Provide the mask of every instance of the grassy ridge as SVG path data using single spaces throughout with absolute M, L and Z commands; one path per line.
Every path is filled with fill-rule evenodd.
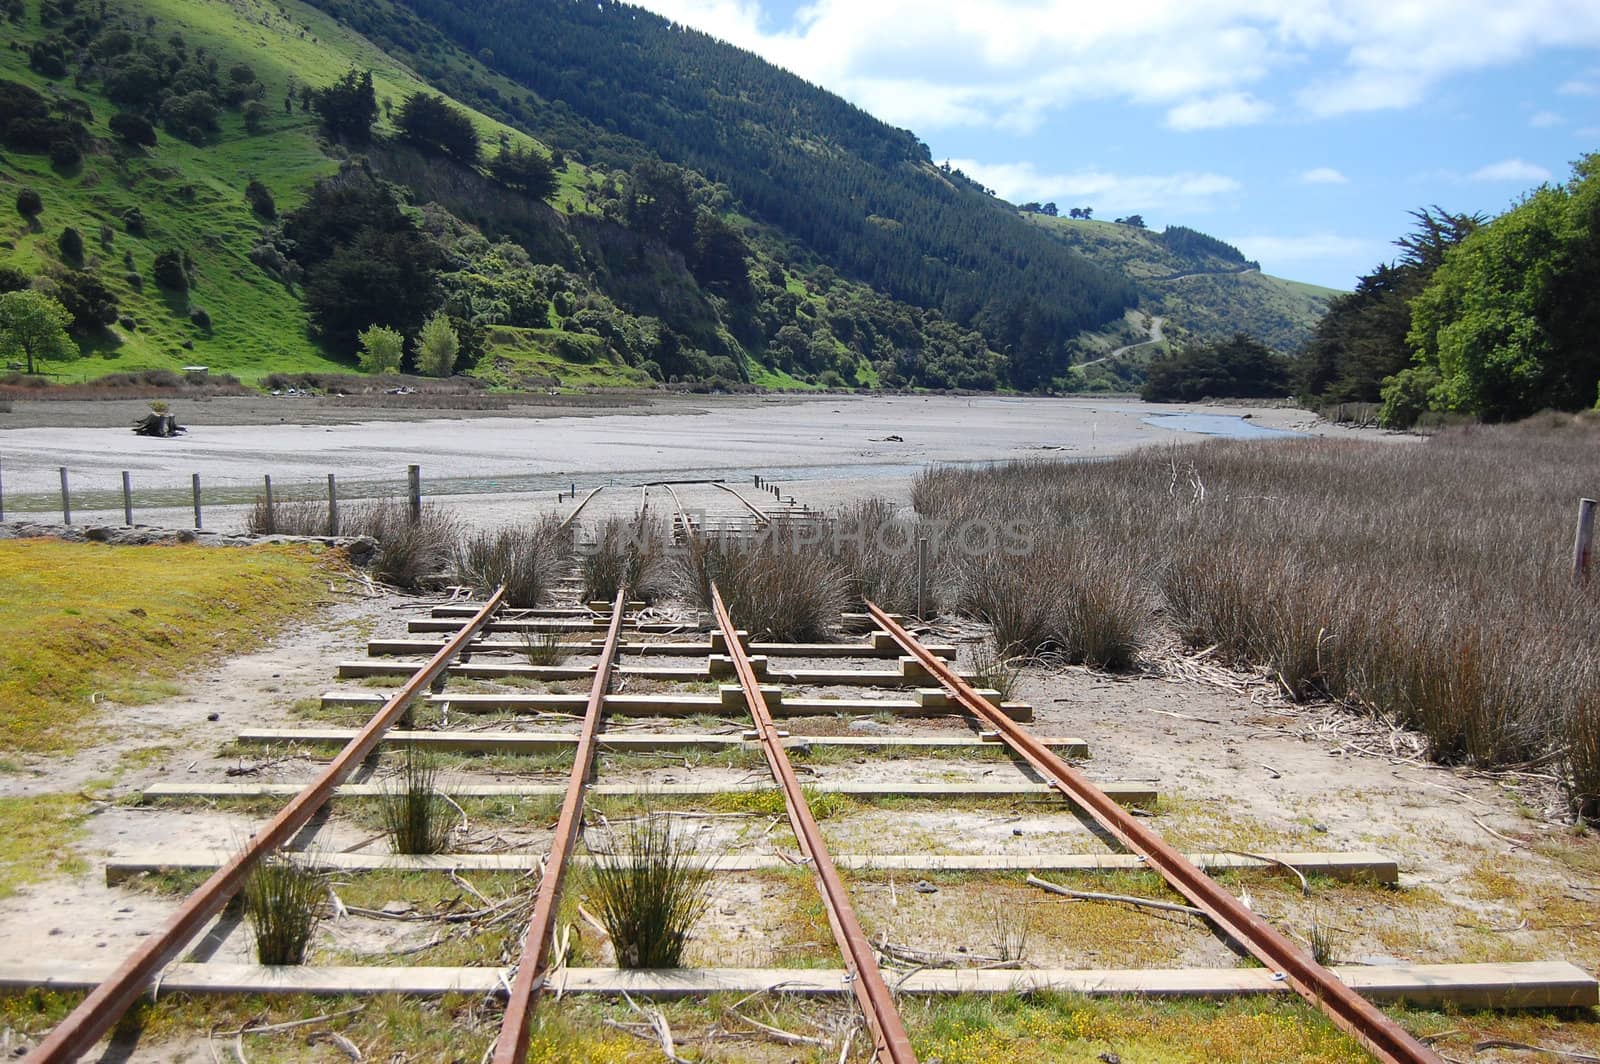
M 1180 341 L 1189 335 L 1202 339 L 1220 338 L 1242 330 L 1284 353 L 1296 353 L 1304 344 L 1335 290 L 1266 275 L 1257 271 L 1223 272 L 1168 281 L 1163 279 L 1197 271 L 1231 271 L 1238 263 L 1207 259 L 1197 260 L 1173 254 L 1154 231 L 1110 222 L 1024 214 L 1027 219 L 1083 253 L 1130 276 L 1139 286 L 1142 311 L 1165 318 L 1167 339 Z M 1141 360 L 1151 357 L 1161 349 L 1156 344 L 1137 352 Z
M 114 326 L 77 361 L 47 364 L 58 380 L 79 381 L 114 372 L 202 364 L 252 383 L 270 372 L 327 372 L 351 368 L 329 356 L 310 335 L 298 295 L 248 260 L 264 223 L 245 205 L 244 188 L 253 177 L 269 187 L 281 213 L 299 206 L 314 181 L 336 171 L 338 164 L 317 143 L 315 116 L 281 106 L 290 83 L 325 85 L 355 65 L 373 68 L 377 96 L 398 101 L 428 86 L 412 72 L 351 31 L 310 7 L 245 0 L 148 0 L 136 9 L 218 57 L 221 64 L 248 62 L 266 88 L 268 115 L 259 134 L 246 133 L 239 113 L 224 110 L 215 142 L 196 147 L 162 131 L 158 148 L 124 158 L 90 153 L 76 171 L 58 173 L 44 156 L 6 152 L 0 170 L 0 263 L 37 273 L 59 262 L 54 241 L 66 225 L 81 230 L 88 248 L 86 260 L 117 297 L 123 313 L 136 320 L 137 329 Z M 29 70 L 26 50 L 0 50 L 0 77 L 87 103 L 94 110 L 93 135 L 105 145 L 115 142 L 107 124 L 117 108 L 96 91 L 75 89 L 71 78 L 51 82 Z M 189 251 L 195 262 L 195 281 L 187 295 L 162 292 L 150 277 L 154 255 L 168 247 Z M 46 206 L 36 230 L 10 207 L 19 186 L 38 189 Z M 532 139 L 479 113 L 468 111 L 480 133 L 491 146 L 503 134 L 514 144 L 533 144 Z M 131 235 L 120 220 L 124 210 L 138 206 L 148 222 L 144 236 Z M 563 197 L 583 206 L 572 190 L 587 178 L 581 167 L 573 166 L 563 176 Z M 190 307 L 203 307 L 213 320 L 209 331 L 189 322 Z M 129 253 L 144 285 L 138 289 L 125 278 Z M 22 37 L 43 36 L 33 7 Z M 115 230 L 110 247 L 101 246 L 98 236 L 103 223 Z
M 63 752 L 92 740 L 100 702 L 136 703 L 172 693 L 171 681 L 183 670 L 224 653 L 249 650 L 321 598 L 326 562 L 307 550 L 279 548 L 119 547 L 26 540 L 0 542 L 0 748 L 23 753 Z

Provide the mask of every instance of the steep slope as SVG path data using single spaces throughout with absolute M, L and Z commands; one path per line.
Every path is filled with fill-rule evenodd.
M 141 0 L 137 14 L 112 8 L 106 19 L 184 40 L 185 51 L 213 60 L 221 70 L 248 63 L 269 105 L 252 133 L 239 110 L 220 110 L 216 133 L 195 144 L 160 129 L 154 147 L 129 147 L 113 134 L 108 123 L 120 110 L 90 77 L 47 76 L 31 68 L 29 48 L 0 50 L 0 78 L 31 88 L 50 100 L 76 102 L 89 111 L 87 151 L 80 163 L 60 168 L 44 154 L 6 149 L 0 175 L 0 263 L 36 275 L 66 267 L 56 243 L 64 228 L 77 229 L 88 246 L 81 266 L 115 296 L 119 314 L 108 328 L 83 340 L 84 359 L 49 366 L 67 379 L 196 363 L 252 381 L 268 373 L 351 368 L 312 339 L 299 292 L 250 260 L 268 222 L 246 203 L 245 188 L 254 179 L 269 189 L 280 213 L 301 205 L 314 181 L 336 172 L 339 163 L 318 144 L 314 115 L 282 107 L 289 86 L 329 82 L 356 62 L 371 67 L 381 95 L 400 96 L 426 87 L 414 74 L 334 21 L 310 9 L 246 0 Z M 70 29 L 75 5 L 58 3 L 59 18 L 41 21 L 41 5 L 29 4 L 10 29 L 22 43 L 41 42 Z M 188 256 L 188 291 L 164 289 L 153 280 L 153 259 L 168 250 Z M 37 190 L 45 208 L 32 224 L 9 208 L 23 186 Z M 485 135 L 528 138 L 480 114 L 475 117 Z M 192 320 L 195 309 L 205 310 L 209 328 Z M 142 225 L 127 220 L 135 208 Z
M 1116 320 L 1136 297 L 1127 281 L 1048 239 L 960 174 L 932 166 L 926 148 L 911 133 L 885 125 L 844 101 L 729 45 L 626 4 L 476 0 L 313 0 L 475 104 L 519 123 L 552 146 L 616 168 L 656 156 L 691 168 L 728 189 L 741 212 L 780 231 L 840 274 L 980 332 L 993 349 L 1013 351 L 1008 377 L 1018 387 L 1032 387 L 1064 368 L 1066 346 L 1075 335 Z M 508 95 L 494 78 L 509 77 L 525 89 Z

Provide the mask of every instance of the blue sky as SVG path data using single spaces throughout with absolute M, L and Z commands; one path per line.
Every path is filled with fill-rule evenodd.
M 1500 212 L 1541 181 L 1567 179 L 1573 159 L 1600 148 L 1600 3 L 1595 0 L 1123 0 L 1117 3 L 1045 0 L 643 0 L 643 6 L 749 49 L 921 136 L 938 161 L 948 160 L 1007 199 L 1093 207 L 1096 218 L 1138 213 L 1153 227 L 1186 224 L 1235 243 L 1269 273 L 1341 288 L 1395 252 L 1391 242 L 1409 227 L 1408 211 L 1432 203 L 1453 211 Z

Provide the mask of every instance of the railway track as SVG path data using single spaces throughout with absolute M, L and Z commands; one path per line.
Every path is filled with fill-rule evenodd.
M 849 997 L 866 1026 L 875 1060 L 900 1064 L 918 1059 L 884 970 L 892 951 L 867 935 L 843 870 L 951 872 L 1146 870 L 1160 874 L 1222 936 L 1261 960 L 1262 969 L 1010 970 L 918 966 L 895 977 L 901 993 L 978 993 L 1053 988 L 1085 992 L 1223 996 L 1296 991 L 1381 1060 L 1419 1062 L 1441 1059 L 1367 1000 L 1394 996 L 1474 1007 L 1564 1007 L 1596 1004 L 1595 980 L 1567 965 L 1433 965 L 1369 971 L 1324 968 L 1209 876 L 1207 871 L 1292 869 L 1357 880 L 1395 882 L 1395 861 L 1380 854 L 1180 854 L 1124 807 L 1156 798 L 1148 784 L 1092 781 L 1066 759 L 1088 755 L 1083 739 L 1033 735 L 1030 707 L 977 687 L 951 664 L 955 648 L 927 643 L 874 603 L 844 623 L 866 630 L 864 638 L 822 645 L 751 642 L 715 588 L 711 634 L 640 608 L 623 588 L 607 608 L 581 605 L 512 611 L 502 607 L 503 590 L 481 605 L 440 605 L 411 623 L 407 637 L 371 639 L 368 660 L 340 667 L 341 676 L 405 679 L 393 694 L 341 690 L 323 697 L 326 710 L 373 710 L 362 728 L 247 729 L 239 739 L 307 753 L 337 746 L 340 752 L 307 783 L 200 783 L 151 787 L 146 797 L 169 802 L 292 794 L 287 804 L 234 855 L 196 848 L 113 856 L 105 863 L 108 883 L 163 869 L 212 873 L 160 930 L 110 973 L 37 963 L 0 965 L 0 988 L 34 985 L 90 989 L 80 1005 L 26 1057 L 36 1063 L 79 1060 L 158 977 L 168 991 L 446 994 L 465 991 L 503 998 L 506 1010 L 491 1055 L 496 1064 L 522 1064 L 542 993 L 554 983 L 566 994 L 697 996 L 730 989 Z M 253 864 L 277 853 L 330 801 L 360 800 L 378 792 L 374 784 L 348 782 L 355 768 L 378 751 L 412 746 L 459 754 L 572 755 L 565 784 L 483 783 L 451 786 L 452 795 L 561 799 L 550 840 L 507 852 L 424 855 L 288 852 L 290 859 L 347 875 L 378 871 L 451 874 L 474 870 L 538 874 L 530 915 L 514 965 L 261 968 L 227 963 L 174 963 L 240 887 Z M 706 864 L 718 876 L 800 867 L 810 871 L 838 953 L 839 969 L 709 967 L 655 973 L 572 967 L 552 947 L 570 872 L 608 858 L 580 852 L 587 798 L 620 796 L 673 803 L 778 795 L 798 853 L 721 853 Z M 1057 798 L 1097 824 L 1124 852 L 971 854 L 832 853 L 812 807 L 830 794 L 936 800 Z M 999 749 L 1027 772 L 1014 783 L 820 780 L 803 786 L 792 757 L 833 749 L 849 754 L 990 758 Z M 758 753 L 769 780 L 611 782 L 598 758 Z M 550 671 L 511 660 L 526 651 L 517 637 L 563 633 L 562 651 L 594 660 Z M 505 683 L 587 683 L 587 694 L 455 689 Z M 893 735 L 836 734 L 816 724 L 845 718 L 883 722 Z M 453 731 L 448 723 L 489 713 L 517 715 L 497 728 Z M 701 534 L 673 492 L 679 535 Z M 966 726 L 915 732 L 930 715 Z M 753 524 L 774 519 L 741 497 Z M 441 718 L 426 725 L 399 726 L 417 713 Z M 660 690 L 684 685 L 715 686 L 715 693 Z M 703 658 L 687 668 L 658 663 Z M 559 729 L 540 718 L 559 714 Z

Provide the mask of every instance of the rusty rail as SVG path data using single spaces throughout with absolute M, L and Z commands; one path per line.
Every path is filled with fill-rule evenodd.
M 1020 726 L 984 699 L 943 661 L 936 657 L 873 602 L 866 603 L 870 616 L 949 690 L 961 704 L 998 733 L 1005 743 L 1073 802 L 1089 812 L 1098 823 L 1163 876 L 1170 886 L 1200 908 L 1231 938 L 1243 946 L 1380 1060 L 1392 1064 L 1443 1064 L 1439 1056 L 1338 979 L 1183 856 Z
M 712 587 L 714 613 L 748 703 L 770 769 L 784 792 L 788 817 L 805 858 L 809 860 L 825 903 L 831 928 L 844 957 L 847 980 L 873 1035 L 876 1060 L 896 1064 L 917 1060 L 891 994 L 878 967 L 876 958 L 853 910 L 847 890 L 834 865 L 786 753 L 748 654 L 737 637 L 737 630 L 718 590 Z
M 629 589 L 621 586 L 612 609 L 611 621 L 593 680 L 570 778 L 547 861 L 544 865 L 533 912 L 492 1059 L 494 1064 L 524 1064 L 527 1058 L 528 1040 L 537 996 L 545 982 L 550 944 L 553 936 L 565 870 L 581 826 L 584 792 L 593 764 L 601 715 L 616 653 Z
M 89 1051 L 169 962 L 176 957 L 214 915 L 238 892 L 256 861 L 273 852 L 300 830 L 323 806 L 354 768 L 377 748 L 387 730 L 438 677 L 501 608 L 506 592 L 501 586 L 472 618 L 378 710 L 368 723 L 315 779 L 286 805 L 267 825 L 253 834 L 244 848 L 188 897 L 160 934 L 149 939 L 82 1001 L 26 1058 L 27 1064 L 51 1064 L 72 1061 Z

